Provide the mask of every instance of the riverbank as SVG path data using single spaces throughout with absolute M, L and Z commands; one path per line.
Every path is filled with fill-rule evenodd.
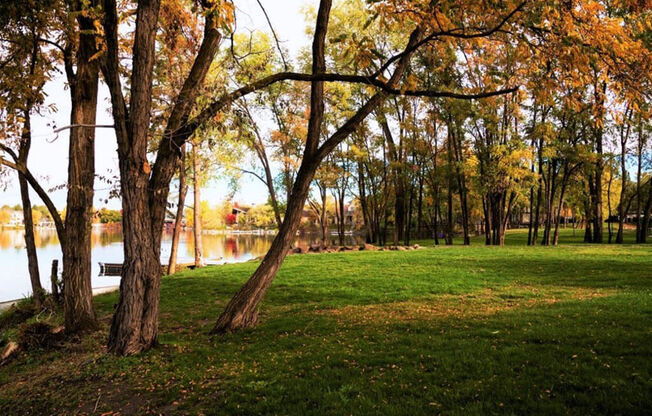
M 104 343 L 117 293 L 105 294 L 94 299 L 102 329 L 79 340 L 67 341 L 55 349 L 23 352 L 0 370 L 0 414 L 186 414 L 587 414 L 645 414 L 652 404 L 649 394 L 652 384 L 652 246 L 604 246 L 576 244 L 559 247 L 440 247 L 409 251 L 353 252 L 288 257 L 262 305 L 258 327 L 212 340 L 207 334 L 220 311 L 258 264 L 254 262 L 188 271 L 162 280 L 160 314 L 160 347 L 138 357 L 118 358 L 104 354 Z
M 94 296 L 114 292 L 119 290 L 119 285 L 114 285 L 112 286 L 100 287 L 92 289 Z M 0 302 L 0 312 L 8 309 L 12 306 L 25 299 L 16 299 L 10 301 Z

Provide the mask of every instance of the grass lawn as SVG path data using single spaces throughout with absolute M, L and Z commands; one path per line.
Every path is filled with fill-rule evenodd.
M 567 244 L 557 247 L 523 247 L 521 231 L 509 235 L 507 247 L 461 246 L 429 248 L 404 252 L 360 252 L 289 256 L 262 305 L 258 327 L 212 340 L 206 335 L 223 307 L 256 267 L 256 263 L 212 267 L 162 279 L 160 347 L 137 357 L 121 358 L 105 355 L 103 347 L 116 294 L 98 296 L 95 303 L 102 323 L 102 330 L 54 350 L 25 352 L 0 369 L 0 415 L 93 414 L 258 414 L 338 415 L 395 414 L 650 414 L 652 407 L 652 246 Z

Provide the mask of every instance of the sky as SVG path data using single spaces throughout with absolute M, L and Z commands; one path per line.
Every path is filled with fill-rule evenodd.
M 57 135 L 53 133 L 54 128 L 69 125 L 70 109 L 69 92 L 66 87 L 65 75 L 61 74 L 47 84 L 45 88 L 47 94 L 46 105 L 55 104 L 56 111 L 32 117 L 33 142 L 28 163 L 28 167 L 36 177 L 40 179 L 46 190 L 65 184 L 67 176 L 68 156 L 68 131 L 64 130 Z M 296 55 L 301 48 L 309 45 L 310 40 L 306 35 L 306 23 L 302 11 L 306 6 L 317 6 L 318 0 L 260 0 L 268 14 L 280 41 L 290 51 L 290 55 Z M 117 145 L 115 135 L 111 128 L 98 128 L 96 132 L 96 175 L 106 177 L 117 177 L 118 173 Z M 238 32 L 248 33 L 250 29 L 269 32 L 267 22 L 256 0 L 235 0 L 237 10 Z M 246 204 L 257 204 L 267 202 L 267 189 L 259 180 L 246 176 L 241 179 L 239 188 L 234 197 L 235 201 Z M 214 205 L 224 200 L 231 192 L 226 179 L 209 183 L 202 191 L 202 199 Z M 0 206 L 21 204 L 17 175 L 10 175 L 7 181 L 0 190 Z M 95 179 L 95 208 L 108 207 L 112 209 L 120 209 L 122 203 L 117 199 L 108 199 L 109 185 Z M 97 125 L 111 125 L 110 102 L 107 87 L 101 83 L 98 100 Z M 50 191 L 50 196 L 59 210 L 65 208 L 66 190 Z M 43 205 L 37 195 L 31 192 L 32 205 Z

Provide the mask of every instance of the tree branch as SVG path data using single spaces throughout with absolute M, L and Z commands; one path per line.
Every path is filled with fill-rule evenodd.
M 61 242 L 65 241 L 64 224 L 54 204 L 47 193 L 38 182 L 36 179 L 25 165 L 21 163 L 13 163 L 0 157 L 0 164 L 8 167 L 16 171 L 27 180 L 30 185 L 39 196 L 47 208 L 54 221 L 58 237 Z M 11 150 L 0 144 L 0 148 L 4 151 Z

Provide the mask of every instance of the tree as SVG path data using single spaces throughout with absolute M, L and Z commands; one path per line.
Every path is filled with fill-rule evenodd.
M 354 131 L 366 117 L 383 103 L 388 94 L 384 89 L 376 93 L 370 98 L 342 125 L 320 145 L 320 140 L 324 115 L 324 82 L 320 80 L 312 80 L 311 85 L 310 115 L 306 141 L 300 168 L 296 177 L 283 224 L 264 259 L 252 276 L 231 300 L 213 328 L 212 333 L 223 333 L 254 325 L 257 320 L 257 307 L 283 261 L 297 229 L 310 184 L 318 167 L 324 158 L 340 143 Z M 325 42 L 332 1 L 322 0 L 318 10 L 312 50 L 312 75 L 317 76 L 326 73 Z M 403 52 L 398 54 L 385 68 L 396 62 L 394 71 L 385 85 L 391 91 L 401 92 L 396 87 L 406 71 L 412 54 L 430 36 L 424 35 L 424 28 L 418 26 L 412 32 Z M 429 92 L 422 95 L 436 95 L 441 93 Z M 459 97 L 473 98 L 460 93 Z M 430 39 L 437 37 L 433 35 Z

